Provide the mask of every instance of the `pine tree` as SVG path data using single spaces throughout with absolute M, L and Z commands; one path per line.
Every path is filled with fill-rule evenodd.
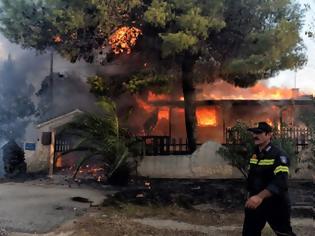
M 304 48 L 299 32 L 302 26 L 302 20 L 304 12 L 299 5 L 290 0 L 211 0 L 153 0 L 143 1 L 139 0 L 127 1 L 122 0 L 110 1 L 97 0 L 73 1 L 60 0 L 54 1 L 44 0 L 40 1 L 20 0 L 17 4 L 7 0 L 3 0 L 3 10 L 0 16 L 1 30 L 10 40 L 23 46 L 44 50 L 52 47 L 73 62 L 81 58 L 91 63 L 95 59 L 96 51 L 103 48 L 107 43 L 108 36 L 121 25 L 135 26 L 142 29 L 142 38 L 137 48 L 159 73 L 161 68 L 180 71 L 179 76 L 185 101 L 185 114 L 189 151 L 196 150 L 195 84 L 201 79 L 207 81 L 211 78 L 220 78 L 238 86 L 245 87 L 253 85 L 259 80 L 268 78 L 275 75 L 278 71 L 301 67 L 306 61 Z M 199 73 L 201 66 L 208 69 L 203 73 Z

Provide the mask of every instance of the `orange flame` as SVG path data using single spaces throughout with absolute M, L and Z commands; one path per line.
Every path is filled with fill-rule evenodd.
M 150 91 L 149 90 L 148 97 L 148 101 L 151 102 L 156 101 L 169 100 L 169 96 L 162 94 L 156 94 Z
M 58 168 L 62 168 L 63 167 L 62 156 L 61 152 L 58 152 L 56 157 L 56 161 L 55 166 Z
M 292 99 L 292 90 L 288 88 L 268 87 L 262 83 L 257 83 L 255 86 L 247 88 L 242 88 L 236 87 L 226 82 L 222 81 L 217 81 L 210 84 L 206 84 L 198 85 L 197 87 L 201 92 L 197 94 L 197 100 L 203 100 L 212 99 L 216 100 L 225 99 L 251 99 L 255 100 L 280 99 Z
M 61 43 L 62 41 L 62 39 L 60 35 L 57 35 L 53 36 L 53 41 L 56 43 Z
M 159 109 L 158 116 L 158 120 L 165 119 L 169 120 L 169 108 L 165 107 L 163 107 Z
M 111 45 L 112 49 L 115 54 L 119 54 L 125 52 L 128 54 L 132 53 L 131 52 L 131 48 L 135 46 L 138 38 L 142 33 L 140 29 L 133 27 L 129 27 L 125 26 L 120 28 L 112 34 L 109 38 L 109 44 Z
M 216 109 L 212 107 L 198 107 L 196 110 L 197 121 L 197 125 L 201 127 L 210 126 L 216 126 L 217 124 L 217 122 Z
M 150 113 L 154 111 L 155 109 L 156 111 L 156 107 L 153 106 L 144 101 L 143 99 L 136 97 L 136 99 L 138 106 L 145 110 L 146 111 Z

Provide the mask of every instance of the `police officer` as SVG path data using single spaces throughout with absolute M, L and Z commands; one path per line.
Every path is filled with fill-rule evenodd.
M 247 129 L 253 133 L 254 140 L 256 147 L 255 151 L 250 160 L 250 167 L 247 181 L 249 194 L 245 206 L 245 216 L 243 228 L 243 236 L 259 236 L 267 221 L 277 236 L 296 236 L 292 231 L 290 220 L 290 202 L 288 194 L 288 188 L 289 160 L 286 154 L 273 145 L 271 144 L 272 132 L 272 127 L 265 122 L 259 122 L 257 127 Z

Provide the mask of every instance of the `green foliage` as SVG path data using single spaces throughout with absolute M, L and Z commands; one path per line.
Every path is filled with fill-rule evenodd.
M 307 31 L 306 29 L 305 34 L 306 35 L 310 38 L 314 40 L 315 40 L 315 16 L 314 12 L 315 14 L 315 10 L 314 8 L 312 9 L 310 5 L 311 4 L 305 4 L 306 10 L 307 8 L 308 13 L 311 17 L 311 21 L 307 27 Z
M 202 11 L 201 8 L 197 7 L 192 7 L 194 8 L 189 9 L 187 13 L 187 14 L 182 15 L 178 16 L 178 24 L 182 30 L 183 29 L 187 34 L 199 36 L 198 37 L 201 39 L 207 39 L 208 37 L 208 32 L 209 28 L 220 29 L 224 27 L 225 25 L 224 21 L 214 18 L 209 19 L 209 17 L 202 15 Z
M 244 123 L 240 122 L 236 122 L 238 123 L 231 129 L 231 143 L 226 146 L 219 149 L 218 152 L 225 160 L 229 162 L 229 164 L 235 167 L 243 174 L 245 178 L 247 178 L 248 172 L 248 166 L 249 160 L 254 151 L 255 147 L 253 139 L 251 134 L 247 130 L 248 126 Z
M 169 83 L 174 79 L 171 75 L 161 74 L 151 71 L 143 71 L 132 76 L 128 82 L 124 82 L 123 84 L 127 89 L 130 92 L 134 94 L 137 93 L 141 93 L 145 91 L 149 88 L 150 90 L 155 92 L 159 94 L 159 93 L 168 92 L 169 87 Z
M 202 46 L 201 42 L 209 37 L 209 30 L 218 30 L 224 27 L 225 24 L 222 16 L 218 13 L 223 10 L 223 5 L 218 3 L 222 1 L 208 1 L 211 3 L 206 3 L 203 1 L 179 1 L 175 0 L 169 1 L 153 0 L 146 11 L 144 13 L 144 21 L 153 27 L 157 27 L 155 30 L 157 31 L 159 36 L 162 40 L 161 51 L 163 57 L 171 56 L 175 56 L 186 51 L 191 51 L 194 53 L 198 53 Z
M 227 52 L 230 58 L 223 63 L 222 70 L 222 75 L 227 81 L 243 87 L 247 84 L 252 85 L 256 80 L 268 78 L 274 75 L 280 70 L 300 67 L 305 64 L 306 60 L 301 38 L 299 34 L 299 29 L 301 29 L 303 12 L 299 5 L 282 0 L 272 1 L 264 1 L 264 2 L 253 0 L 255 1 L 227 1 L 228 14 L 232 16 L 227 22 L 227 26 L 228 32 L 224 32 L 223 35 L 228 38 L 233 37 L 233 40 L 226 42 L 227 46 L 231 45 L 231 51 Z M 240 79 L 243 75 L 253 79 L 247 79 L 247 82 Z M 239 46 L 235 47 L 230 43 L 234 43 Z M 238 12 L 242 14 L 236 14 Z
M 143 37 L 144 45 L 154 42 L 156 49 L 165 57 L 172 56 L 181 57 L 196 54 L 195 61 L 200 59 L 208 62 L 210 66 L 215 65 L 213 73 L 220 71 L 221 77 L 226 80 L 237 85 L 246 86 L 254 84 L 257 80 L 271 77 L 280 70 L 296 68 L 304 65 L 306 61 L 303 44 L 299 32 L 302 26 L 302 18 L 305 12 L 299 5 L 287 0 L 247 0 L 243 1 L 225 0 L 206 1 L 188 0 L 173 0 L 169 1 L 157 0 L 147 1 L 135 0 L 131 1 L 119 0 L 112 1 L 92 0 L 43 0 L 39 1 L 31 0 L 20 0 L 16 1 L 2 0 L 2 11 L 0 15 L 1 30 L 8 39 L 27 48 L 35 48 L 41 51 L 54 47 L 58 52 L 73 62 L 81 58 L 89 62 L 94 61 L 95 51 L 100 50 L 107 44 L 107 38 L 118 26 L 130 23 L 140 25 L 147 29 L 144 33 L 151 32 Z M 160 45 L 155 45 L 158 41 L 150 39 L 154 37 L 160 40 Z
M 286 153 L 290 160 L 290 166 L 291 172 L 296 169 L 298 161 L 298 157 L 296 151 L 296 146 L 294 140 L 287 138 L 276 137 L 272 139 L 272 143 L 276 146 L 283 150 Z
M 144 17 L 145 21 L 151 24 L 156 27 L 163 27 L 163 29 L 172 17 L 172 15 L 167 3 L 167 2 L 159 0 L 153 0 L 151 4 L 151 6 L 149 6 L 147 10 L 144 14 Z
M 127 147 L 132 145 L 134 141 L 131 137 L 126 135 L 126 131 L 120 128 L 118 118 L 117 119 L 115 104 L 109 99 L 104 98 L 100 100 L 99 105 L 102 109 L 102 114 L 85 113 L 77 118 L 76 120 L 66 125 L 63 130 L 64 133 L 76 137 L 76 145 L 68 152 L 83 151 L 86 153 L 86 157 L 81 160 L 78 164 L 76 173 L 74 175 L 75 178 L 80 168 L 85 162 L 94 157 L 102 157 L 102 158 L 106 167 L 106 175 L 109 182 L 116 183 L 117 178 L 119 179 L 119 183 L 126 182 L 131 172 L 131 164 L 128 159 L 132 156 Z M 120 175 L 116 173 L 122 173 Z
M 9 40 L 20 45 L 25 48 L 34 48 L 41 51 L 51 48 L 56 49 L 59 53 L 73 62 L 81 58 L 92 63 L 94 56 L 94 49 L 98 49 L 102 47 L 107 43 L 107 39 L 112 30 L 124 21 L 127 12 L 138 5 L 140 1 L 126 1 L 120 0 L 114 1 L 92 0 L 19 0 L 15 1 L 3 0 L 1 2 L 3 11 L 0 14 L 0 21 L 1 25 L 0 29 Z
M 87 82 L 90 87 L 90 92 L 98 97 L 104 96 L 108 94 L 110 89 L 109 84 L 109 82 L 107 78 L 105 78 L 95 75 L 97 76 L 92 76 L 87 79 Z
M 180 53 L 186 50 L 193 49 L 197 42 L 198 42 L 198 38 L 192 35 L 187 34 L 183 32 L 179 32 L 175 33 L 168 33 L 164 35 L 162 33 L 160 36 L 163 40 L 163 44 L 161 48 L 163 57 L 167 57 L 176 54 Z

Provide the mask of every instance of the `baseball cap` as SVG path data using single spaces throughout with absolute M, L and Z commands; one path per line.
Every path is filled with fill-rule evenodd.
M 250 131 L 254 133 L 261 133 L 265 132 L 268 133 L 273 131 L 273 129 L 268 123 L 264 122 L 259 122 L 257 127 L 248 128 L 248 131 Z

